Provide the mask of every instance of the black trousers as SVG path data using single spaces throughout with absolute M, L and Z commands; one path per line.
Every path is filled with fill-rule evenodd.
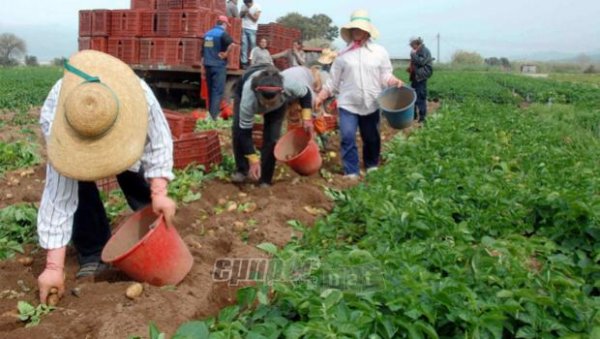
M 263 144 L 260 151 L 261 155 L 261 177 L 258 183 L 264 183 L 271 184 L 274 173 L 276 162 L 274 151 L 275 146 L 281 135 L 281 131 L 284 118 L 287 107 L 287 103 L 278 109 L 264 115 Z M 247 175 L 249 170 L 249 164 L 243 150 L 242 140 L 248 138 L 241 138 L 244 133 L 239 126 L 240 104 L 240 97 L 236 94 L 234 101 L 234 117 L 232 130 L 233 142 L 233 149 L 237 172 Z
M 78 253 L 78 257 L 80 265 L 92 262 L 99 262 L 101 257 L 102 250 L 110 238 L 111 234 L 110 225 L 95 182 L 84 182 L 80 181 L 78 184 L 78 193 L 79 201 L 77 209 L 74 216 L 72 242 Z M 149 185 L 142 172 L 137 173 L 129 171 L 125 171 L 117 176 L 118 183 L 123 191 L 129 206 L 135 211 L 140 209 L 151 203 L 151 193 Z
M 418 115 L 419 122 L 423 122 L 426 120 L 427 112 L 427 80 L 423 80 L 421 81 L 412 81 L 411 85 L 415 91 L 417 97 L 415 105 L 416 107 L 415 114 L 416 118 Z

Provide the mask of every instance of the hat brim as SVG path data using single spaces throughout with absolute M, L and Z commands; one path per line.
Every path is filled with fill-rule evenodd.
M 101 136 L 94 138 L 84 138 L 70 127 L 65 116 L 65 100 L 84 80 L 78 76 L 66 70 L 64 74 L 55 115 L 48 142 L 48 158 L 53 167 L 64 176 L 82 181 L 92 181 L 112 176 L 123 172 L 133 165 L 142 155 L 146 139 L 148 123 L 148 116 L 146 98 L 139 79 L 130 67 L 117 58 L 101 52 L 90 50 L 86 50 L 77 53 L 70 58 L 69 63 L 88 74 L 99 77 L 101 82 L 110 88 L 119 100 L 119 113 L 112 127 Z
M 353 21 L 341 27 L 340 34 L 343 40 L 347 43 L 351 42 L 352 40 L 351 34 L 350 30 L 354 28 L 360 29 L 370 34 L 371 38 L 376 39 L 379 37 L 379 31 L 374 25 L 369 22 L 363 21 Z

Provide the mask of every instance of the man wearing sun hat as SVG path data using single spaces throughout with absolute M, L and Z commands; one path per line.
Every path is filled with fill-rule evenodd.
M 367 10 L 357 10 L 351 14 L 351 21 L 341 28 L 341 36 L 348 44 L 346 48 L 340 51 L 331 68 L 329 81 L 325 84 L 317 99 L 317 108 L 332 94 L 338 93 L 337 100 L 339 111 L 339 125 L 341 137 L 342 158 L 345 178 L 355 180 L 360 176 L 359 158 L 356 143 L 356 130 L 360 128 L 360 134 L 363 141 L 363 154 L 364 166 L 368 172 L 376 170 L 379 163 L 381 144 L 379 128 L 380 117 L 377 97 L 388 86 L 402 86 L 403 82 L 395 77 L 388 52 L 382 46 L 371 41 L 379 36 L 379 32 L 373 24 Z
M 52 88 L 41 110 L 40 124 L 46 140 L 48 159 L 45 186 L 38 213 L 37 226 L 40 246 L 48 251 L 45 269 L 38 278 L 41 302 L 45 304 L 50 288 L 57 288 L 60 296 L 64 293 L 64 267 L 67 244 L 71 241 L 78 252 L 80 267 L 78 277 L 97 274 L 104 267 L 100 261 L 101 251 L 111 235 L 107 217 L 94 180 L 116 176 L 131 208 L 138 209 L 151 203 L 155 213 L 164 214 L 169 225 L 176 210 L 175 202 L 166 196 L 168 181 L 174 178 L 172 170 L 173 160 L 172 155 L 173 147 L 169 128 L 160 106 L 149 87 L 122 61 L 102 52 L 86 50 L 74 54 L 65 64 L 64 76 Z
M 206 77 L 209 97 L 209 109 L 210 115 L 214 121 L 220 116 L 220 106 L 224 91 L 227 73 L 226 68 L 229 54 L 234 45 L 233 40 L 226 30 L 229 25 L 229 20 L 227 16 L 222 15 L 217 18 L 216 26 L 204 34 L 203 55 L 203 71 Z

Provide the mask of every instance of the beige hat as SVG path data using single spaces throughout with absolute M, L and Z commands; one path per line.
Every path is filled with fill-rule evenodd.
M 318 62 L 325 65 L 331 64 L 335 59 L 337 56 L 337 52 L 334 51 L 328 48 L 324 48 L 326 49 L 323 49 L 319 58 L 318 57 Z
M 348 43 L 351 42 L 352 38 L 350 33 L 350 29 L 357 28 L 369 33 L 371 38 L 375 39 L 379 37 L 379 32 L 376 27 L 372 24 L 369 16 L 368 11 L 360 9 L 353 12 L 351 16 L 350 22 L 345 25 L 341 27 L 341 35 L 342 39 Z
M 146 98 L 139 79 L 128 65 L 113 56 L 93 50 L 84 50 L 73 55 L 66 64 L 55 115 L 48 142 L 48 158 L 53 167 L 64 176 L 82 181 L 93 181 L 121 173 L 133 165 L 142 155 L 147 134 L 148 116 Z

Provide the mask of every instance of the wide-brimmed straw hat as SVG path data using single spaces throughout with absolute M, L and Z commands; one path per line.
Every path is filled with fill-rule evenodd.
M 353 12 L 350 19 L 350 22 L 342 26 L 340 33 L 343 40 L 348 43 L 352 41 L 350 30 L 353 28 L 357 28 L 369 33 L 371 38 L 375 39 L 379 37 L 379 32 L 377 28 L 372 24 L 369 16 L 368 11 L 360 9 Z
M 337 56 L 337 52 L 334 51 L 328 48 L 324 48 L 326 49 L 323 49 L 319 58 L 318 57 L 318 62 L 325 65 L 331 64 L 335 59 Z
M 48 158 L 53 167 L 64 176 L 81 181 L 92 181 L 118 174 L 126 170 L 139 160 L 143 152 L 147 133 L 148 117 L 146 98 L 139 79 L 128 65 L 113 56 L 93 50 L 86 50 L 74 54 L 65 65 L 65 69 L 55 115 L 48 142 Z

